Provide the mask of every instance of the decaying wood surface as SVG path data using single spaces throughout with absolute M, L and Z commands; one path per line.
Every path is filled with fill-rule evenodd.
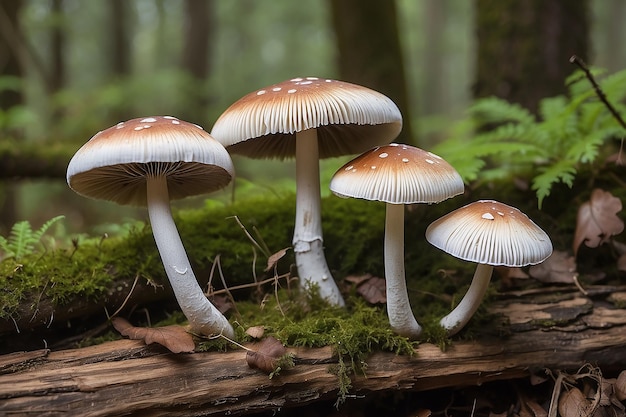
M 141 415 L 146 416 L 173 416 L 218 415 L 228 412 L 236 415 L 302 405 L 337 396 L 338 380 L 330 371 L 337 359 L 330 348 L 295 349 L 296 367 L 272 378 L 247 367 L 244 350 L 171 355 L 158 346 L 144 346 L 139 341 L 121 340 L 87 348 L 58 351 L 43 350 L 0 356 L 0 416 L 54 416 L 58 415 L 103 416 Z M 353 375 L 351 393 L 360 395 L 383 390 L 428 390 L 437 388 L 476 385 L 490 381 L 525 377 L 533 373 L 543 373 L 546 369 L 573 370 L 588 362 L 604 371 L 622 370 L 626 365 L 626 310 L 615 308 L 605 301 L 612 288 L 598 287 L 584 295 L 579 292 L 547 289 L 510 295 L 493 303 L 491 309 L 503 323 L 498 334 L 492 331 L 477 335 L 474 341 L 456 341 L 444 352 L 436 346 L 426 343 L 419 345 L 413 357 L 377 352 L 368 357 L 366 375 Z

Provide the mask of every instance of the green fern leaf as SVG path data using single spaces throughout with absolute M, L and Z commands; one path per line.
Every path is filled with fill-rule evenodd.
M 571 187 L 575 178 L 576 170 L 575 162 L 568 160 L 561 160 L 542 170 L 542 173 L 534 177 L 532 185 L 532 189 L 535 190 L 538 200 L 539 209 L 541 208 L 544 198 L 549 196 L 553 185 L 559 182 L 565 183 L 568 187 Z
M 489 98 L 478 99 L 469 109 L 470 114 L 480 125 L 487 124 L 492 124 L 509 122 L 530 123 L 534 123 L 535 118 L 530 111 L 517 104 L 495 97 L 487 97 Z
M 12 257 L 18 260 L 24 256 L 31 254 L 35 251 L 35 245 L 39 243 L 44 233 L 56 222 L 65 217 L 63 216 L 56 216 L 43 224 L 37 231 L 33 231 L 29 221 L 21 221 L 14 224 L 10 232 L 9 238 L 0 237 L 0 247 L 4 253 L 4 258 Z

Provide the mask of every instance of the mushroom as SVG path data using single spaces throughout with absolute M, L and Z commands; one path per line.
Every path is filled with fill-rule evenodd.
M 377 147 L 359 156 L 346 164 L 335 173 L 330 183 L 330 190 L 340 197 L 351 197 L 386 202 L 386 214 L 384 250 L 387 308 L 390 325 L 399 334 L 413 339 L 419 337 L 422 330 L 411 310 L 405 279 L 404 254 L 404 205 L 416 203 L 436 203 L 463 193 L 464 189 L 463 181 L 457 171 L 439 156 L 421 149 L 407 145 L 393 143 L 388 145 Z
M 140 118 L 122 122 L 95 135 L 77 151 L 69 163 L 67 171 L 67 184 L 77 193 L 90 198 L 109 200 L 124 205 L 147 205 L 154 238 L 175 296 L 193 331 L 205 335 L 220 333 L 232 338 L 234 334 L 233 329 L 221 312 L 207 299 L 195 277 L 171 214 L 170 200 L 210 192 L 225 187 L 234 175 L 234 169 L 229 155 L 224 148 L 199 126 L 169 116 Z
M 391 142 L 399 133 L 402 126 L 402 118 L 399 110 L 392 100 L 380 93 L 364 87 L 336 80 L 307 77 L 288 80 L 250 93 L 233 103 L 215 122 L 211 134 L 232 153 L 255 158 L 285 158 L 295 156 L 296 166 L 296 215 L 293 239 L 293 246 L 299 275 L 306 282 L 315 284 L 319 287 L 320 295 L 333 305 L 344 306 L 344 301 L 327 265 L 323 249 L 323 238 L 321 218 L 319 159 L 363 152 L 376 145 Z
M 458 305 L 440 321 L 441 326 L 452 336 L 465 326 L 478 308 L 487 290 L 494 266 L 519 267 L 541 263 L 552 253 L 552 244 L 548 235 L 523 213 L 518 209 L 493 200 L 481 200 L 467 205 L 447 214 L 429 225 L 426 231 L 426 239 L 436 247 L 460 259 L 478 263 L 473 279 L 467 292 Z

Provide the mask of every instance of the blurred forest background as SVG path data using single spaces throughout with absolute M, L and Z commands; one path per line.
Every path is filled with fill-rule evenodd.
M 74 194 L 64 182 L 65 169 L 72 154 L 96 132 L 133 117 L 168 114 L 199 124 L 209 131 L 216 118 L 233 102 L 250 91 L 297 76 L 316 76 L 341 79 L 377 89 L 394 99 L 404 114 L 404 130 L 398 139 L 427 149 L 439 140 L 475 98 L 496 95 L 534 110 L 540 98 L 565 92 L 564 80 L 575 69 L 567 60 L 575 53 L 593 66 L 615 71 L 626 67 L 626 0 L 526 0 L 508 3 L 498 0 L 272 0 L 118 0 L 96 1 L 62 0 L 0 0 L 0 234 L 5 235 L 15 221 L 29 219 L 35 227 L 56 215 L 66 214 L 65 231 L 113 232 L 117 223 L 147 216 L 144 212 L 102 202 L 93 202 Z M 257 161 L 235 158 L 238 173 L 236 198 L 257 193 L 281 193 L 293 190 L 292 162 Z M 328 179 L 344 160 L 324 162 L 322 187 L 325 193 Z M 234 196 L 231 188 L 213 198 L 224 203 Z M 203 204 L 194 199 L 176 206 Z

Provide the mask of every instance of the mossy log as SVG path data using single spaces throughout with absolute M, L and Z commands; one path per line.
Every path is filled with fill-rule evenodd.
M 137 341 L 121 340 L 85 348 L 59 351 L 43 350 L 0 356 L 0 415 L 163 416 L 222 415 L 227 412 L 238 415 L 300 406 L 337 397 L 339 382 L 332 370 L 338 359 L 331 348 L 295 349 L 296 366 L 272 378 L 246 365 L 246 353 L 242 350 L 185 354 L 172 354 L 157 346 L 146 346 Z M 455 340 L 445 351 L 429 343 L 419 344 L 413 356 L 399 356 L 392 353 L 374 352 L 368 357 L 366 375 L 352 375 L 349 401 L 360 401 L 355 397 L 383 391 L 425 391 L 437 388 L 479 385 L 491 381 L 520 378 L 549 370 L 575 370 L 587 362 L 598 367 L 605 373 L 618 372 L 626 363 L 626 312 L 604 301 L 610 292 L 626 288 L 590 287 L 587 295 L 561 287 L 508 294 L 492 303 L 489 309 L 497 319 L 491 321 L 490 330 L 476 333 L 473 340 Z

